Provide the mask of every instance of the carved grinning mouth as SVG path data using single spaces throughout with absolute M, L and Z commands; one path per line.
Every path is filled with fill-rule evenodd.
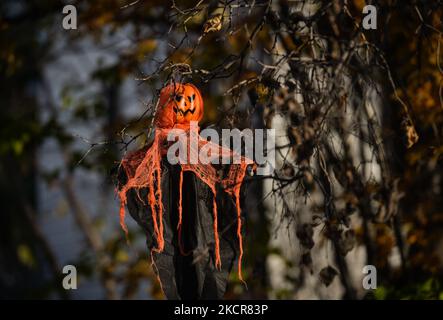
M 192 109 L 188 109 L 183 111 L 182 109 L 175 107 L 174 106 L 174 110 L 176 114 L 182 114 L 180 115 L 185 116 L 189 113 L 194 114 L 195 110 L 195 108 L 191 110 Z

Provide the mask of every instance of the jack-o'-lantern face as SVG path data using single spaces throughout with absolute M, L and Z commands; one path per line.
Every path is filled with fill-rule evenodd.
M 167 128 L 171 128 L 176 124 L 184 125 L 188 124 L 192 121 L 200 121 L 203 116 L 203 101 L 199 90 L 193 85 L 188 83 L 186 84 L 175 83 L 163 88 L 160 94 L 159 110 L 156 119 L 156 124 L 161 127 Z

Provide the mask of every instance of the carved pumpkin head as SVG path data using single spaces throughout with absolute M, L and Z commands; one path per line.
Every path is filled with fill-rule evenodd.
M 203 100 L 199 91 L 195 86 L 189 83 L 184 84 L 176 83 L 167 86 L 162 89 L 160 93 L 159 103 L 155 123 L 158 127 L 165 128 L 173 128 L 176 124 L 181 125 L 186 125 L 190 123 L 190 121 L 200 121 L 203 116 Z

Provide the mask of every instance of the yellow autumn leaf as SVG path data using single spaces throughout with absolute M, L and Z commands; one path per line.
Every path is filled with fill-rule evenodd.
M 17 248 L 17 256 L 20 262 L 24 265 L 31 268 L 35 266 L 36 262 L 32 252 L 28 245 L 22 244 L 20 244 Z
M 115 260 L 118 262 L 123 263 L 128 261 L 129 259 L 129 257 L 125 250 L 118 250 L 115 255 Z

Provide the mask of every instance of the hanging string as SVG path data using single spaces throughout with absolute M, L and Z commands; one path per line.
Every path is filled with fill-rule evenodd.
M 184 256 L 188 256 L 191 252 L 185 252 L 184 247 L 182 241 L 182 210 L 183 212 L 182 203 L 183 183 L 183 172 L 184 172 L 181 168 L 179 178 L 179 192 L 178 217 L 178 222 L 177 226 L 178 234 L 178 241 L 180 254 Z
M 216 191 L 215 187 L 212 188 L 213 196 L 213 221 L 214 219 L 213 226 L 214 235 L 215 247 L 215 265 L 217 269 L 221 270 L 221 265 L 220 248 L 218 230 L 218 221 L 217 210 L 216 195 Z

